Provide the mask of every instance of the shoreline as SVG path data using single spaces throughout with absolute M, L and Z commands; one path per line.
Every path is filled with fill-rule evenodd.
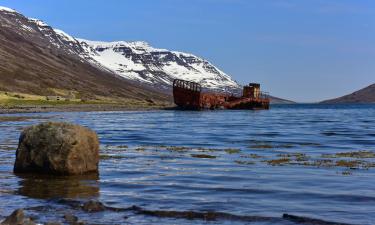
M 132 105 L 110 104 L 81 104 L 77 105 L 71 104 L 72 105 L 66 104 L 68 105 L 30 105 L 8 106 L 0 106 L 0 114 L 6 114 L 29 113 L 35 113 L 58 112 L 94 112 L 94 111 L 98 112 L 103 111 L 103 112 L 110 111 L 138 111 L 161 110 L 165 110 L 172 107 L 171 105 Z

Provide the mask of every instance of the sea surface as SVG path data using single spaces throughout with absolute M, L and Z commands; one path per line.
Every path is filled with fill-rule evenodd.
M 171 111 L 84 112 L 17 114 L 0 116 L 19 116 L 23 118 L 0 122 L 0 220 L 16 209 L 22 208 L 38 222 L 57 221 L 64 223 L 63 215 L 68 212 L 91 224 L 300 224 L 292 219 L 282 218 L 285 213 L 292 215 L 348 224 L 375 224 L 375 105 L 276 105 L 267 111 Z M 97 132 L 101 143 L 100 175 L 74 178 L 48 178 L 36 176 L 17 176 L 12 172 L 19 135 L 24 127 L 46 121 L 67 121 L 89 127 Z M 96 199 L 109 207 L 119 209 L 95 213 L 89 213 L 73 207 L 69 202 L 83 202 Z M 199 218 L 178 218 L 171 211 L 187 212 L 185 211 L 226 213 L 212 221 Z M 128 208 L 134 205 L 148 211 L 144 213 Z

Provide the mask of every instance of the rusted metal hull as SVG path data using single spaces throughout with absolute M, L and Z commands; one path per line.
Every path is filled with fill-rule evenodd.
M 174 101 L 177 106 L 182 109 L 192 110 L 215 109 L 247 109 L 251 110 L 262 109 L 269 109 L 270 102 L 268 97 L 260 97 L 256 98 L 250 97 L 238 97 L 226 94 L 214 93 L 202 93 L 200 86 L 193 82 L 190 82 L 178 80 L 174 82 L 173 91 Z

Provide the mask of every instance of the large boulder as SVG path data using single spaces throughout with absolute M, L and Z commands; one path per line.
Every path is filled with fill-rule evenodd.
M 48 122 L 25 128 L 20 136 L 14 168 L 14 173 L 44 173 L 58 175 L 74 175 L 83 174 L 91 172 L 98 172 L 99 152 L 99 143 L 98 138 L 95 132 L 84 127 L 67 123 Z

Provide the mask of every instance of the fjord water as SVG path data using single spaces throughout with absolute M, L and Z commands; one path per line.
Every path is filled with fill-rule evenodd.
M 28 213 L 36 216 L 37 221 L 63 221 L 62 216 L 69 209 L 81 220 L 98 224 L 241 224 L 241 221 L 219 220 L 208 222 L 204 221 L 154 217 L 135 213 L 131 211 L 117 212 L 92 213 L 71 209 L 57 200 L 66 199 L 81 201 L 96 199 L 111 207 L 124 208 L 134 205 L 150 210 L 181 211 L 214 211 L 246 216 L 274 217 L 273 221 L 258 221 L 253 224 L 297 224 L 281 218 L 283 213 L 351 224 L 375 224 L 375 162 L 370 153 L 375 152 L 375 105 L 279 105 L 268 111 L 203 111 L 199 112 L 181 111 L 103 112 L 86 112 L 19 114 L 11 116 L 31 116 L 36 118 L 20 121 L 0 122 L 0 217 L 2 218 L 18 208 L 26 208 Z M 51 179 L 29 176 L 16 176 L 12 171 L 19 134 L 23 127 L 45 121 L 67 121 L 90 127 L 98 133 L 101 143 L 100 177 L 77 179 L 56 178 Z M 366 151 L 367 155 L 362 158 L 354 154 L 354 159 L 344 153 Z M 342 162 L 355 162 L 348 165 Z

